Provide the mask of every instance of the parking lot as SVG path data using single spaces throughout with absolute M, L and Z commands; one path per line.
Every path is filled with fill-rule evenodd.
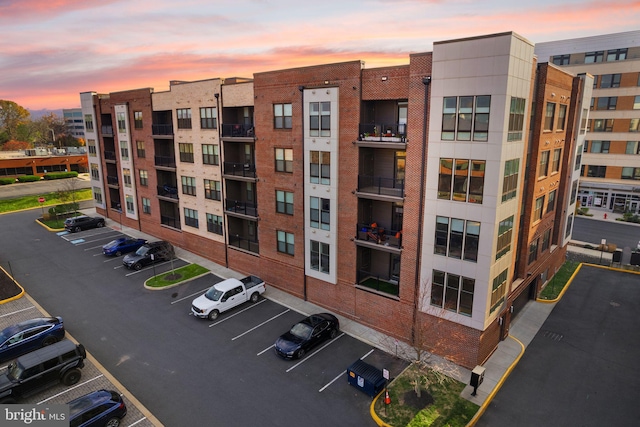
M 164 425 L 184 425 L 187 416 L 190 425 L 283 425 L 283 417 L 292 423 L 313 426 L 337 425 L 352 426 L 376 425 L 369 415 L 370 397 L 347 383 L 346 369 L 359 358 L 377 367 L 387 369 L 393 379 L 408 365 L 405 361 L 344 333 L 318 346 L 300 360 L 288 361 L 277 356 L 272 348 L 276 338 L 310 313 L 302 313 L 269 299 L 269 283 L 264 297 L 256 304 L 247 303 L 224 313 L 214 321 L 195 318 L 190 309 L 193 300 L 222 278 L 212 274 L 169 289 L 152 291 L 143 287 L 144 281 L 152 276 L 188 264 L 179 258 L 137 271 L 129 270 L 122 265 L 122 257 L 104 257 L 101 246 L 122 235 L 121 230 L 108 227 L 74 233 L 49 233 L 32 223 L 28 227 L 29 238 L 21 237 L 13 251 L 0 250 L 1 259 L 13 260 L 16 280 L 53 315 L 63 315 L 68 330 Z M 23 258 L 34 246 L 42 253 L 37 266 L 28 269 Z M 124 426 L 137 423 L 132 410 L 125 419 Z M 27 220 L 17 217 L 22 214 L 5 215 L 18 222 Z

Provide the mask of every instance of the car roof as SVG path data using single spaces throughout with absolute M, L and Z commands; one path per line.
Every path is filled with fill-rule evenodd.
M 96 406 L 112 399 L 112 392 L 108 390 L 104 389 L 100 389 L 92 392 L 68 402 L 71 417 L 83 412 Z
M 26 354 L 18 358 L 20 364 L 26 368 L 34 366 L 65 353 L 72 351 L 76 348 L 76 344 L 69 340 L 65 339 Z
M 36 326 L 44 325 L 48 323 L 53 323 L 52 321 L 58 319 L 51 317 L 47 318 L 36 318 L 27 320 L 10 326 L 1 331 L 0 335 L 5 335 L 10 336 L 21 331 L 23 331 Z
M 215 284 L 214 287 L 219 290 L 223 292 L 230 290 L 242 285 L 242 282 L 234 278 L 230 278 Z

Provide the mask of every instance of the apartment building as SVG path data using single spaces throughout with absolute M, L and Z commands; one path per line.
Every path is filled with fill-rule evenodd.
M 594 76 L 589 122 L 584 150 L 578 197 L 581 206 L 602 209 L 606 211 L 640 213 L 640 108 L 640 30 L 620 33 L 541 43 L 536 45 L 535 52 L 541 61 L 549 61 L 574 74 L 588 73 Z
M 76 108 L 72 109 L 62 109 L 63 119 L 67 129 L 68 134 L 73 137 L 79 139 L 84 139 L 84 130 L 82 108 Z
M 533 44 L 513 32 L 435 43 L 433 52 L 411 54 L 407 65 L 367 69 L 360 60 L 258 73 L 251 79 L 233 78 L 171 83 L 169 91 L 155 93 L 149 89 L 105 95 L 81 93 L 90 150 L 98 212 L 234 269 L 262 276 L 270 285 L 470 368 L 485 361 L 507 334 L 511 320 L 528 300 L 534 298 L 562 263 L 576 199 L 578 175 L 588 111 L 582 104 L 593 84 L 588 75 L 574 75 L 554 65 L 536 62 Z M 108 128 L 115 121 L 119 130 Z

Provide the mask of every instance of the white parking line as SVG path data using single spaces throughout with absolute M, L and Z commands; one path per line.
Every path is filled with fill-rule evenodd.
M 322 392 L 334 382 L 340 378 L 345 376 L 343 375 L 347 373 L 347 370 L 344 370 L 342 373 L 335 377 L 335 378 L 320 389 L 319 388 L 319 392 Z M 361 356 L 360 360 L 363 360 L 375 350 L 373 349 L 370 351 L 362 357 Z
M 148 418 L 144 417 L 135 422 L 129 425 L 128 427 L 130 427 L 134 426 L 147 419 Z
M 151 266 L 144 268 L 140 270 L 136 270 L 130 273 L 126 274 L 127 277 L 132 275 L 147 271 L 148 270 L 153 268 L 153 265 L 149 265 Z M 161 266 L 166 264 L 169 263 L 170 263 L 170 261 L 166 261 L 161 263 L 155 264 L 155 267 Z M 114 267 L 114 269 L 122 267 L 124 267 L 124 265 L 123 265 L 119 267 Z
M 69 392 L 81 386 L 100 378 L 104 376 L 105 375 L 100 375 L 86 381 L 77 384 L 73 387 L 67 389 L 63 391 L 44 400 L 37 403 L 39 405 L 45 403 L 50 400 L 60 396 Z
M 207 291 L 210 287 L 208 287 L 202 290 L 191 294 L 184 297 L 171 302 L 170 304 L 172 305 L 176 303 L 180 302 L 186 299 L 192 298 L 194 296 L 199 295 Z
M 1 315 L 0 317 L 4 317 L 8 316 L 21 312 L 32 309 L 36 308 L 34 307 L 36 306 L 33 306 L 26 308 L 12 312 Z
M 259 324 L 252 328 L 237 336 L 232 338 L 232 342 L 233 341 L 247 334 L 269 322 L 286 313 L 290 311 L 290 309 L 288 309 L 284 311 Z
M 250 309 L 255 307 L 260 304 L 266 301 L 266 299 L 264 299 L 238 312 L 228 316 L 221 320 L 216 322 L 209 325 L 209 327 L 212 327 L 232 318 Z
M 287 373 L 294 369 L 306 361 L 314 356 L 322 350 L 346 334 L 343 332 L 338 336 L 312 353 L 302 360 L 301 360 L 297 363 L 286 370 Z
M 274 348 L 275 345 L 272 345 L 263 350 L 258 353 L 257 352 L 257 356 L 259 356 L 270 350 Z

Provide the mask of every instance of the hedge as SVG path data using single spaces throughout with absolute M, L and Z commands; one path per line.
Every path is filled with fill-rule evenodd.
M 7 185 L 15 183 L 15 178 L 0 178 L 0 185 Z
M 78 172 L 72 171 L 68 171 L 70 172 L 54 172 L 45 174 L 44 177 L 45 180 L 49 180 L 62 179 L 76 177 L 78 176 Z
M 32 175 L 24 175 L 26 176 L 22 176 L 18 177 L 18 181 L 21 182 L 32 182 L 39 181 L 42 179 L 38 176 Z

